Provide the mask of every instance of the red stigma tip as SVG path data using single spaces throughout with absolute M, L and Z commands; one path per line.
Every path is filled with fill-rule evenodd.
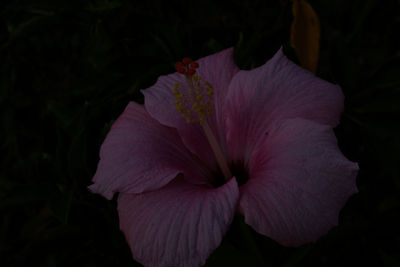
M 175 65 L 175 69 L 178 70 L 179 68 L 183 68 L 184 67 L 182 63 L 183 62 L 177 62 Z
M 186 73 L 186 69 L 184 67 L 181 67 L 177 68 L 177 71 L 182 74 L 185 74 Z
M 188 76 L 192 76 L 196 73 L 196 69 L 200 66 L 199 65 L 196 61 L 192 61 L 192 59 L 188 58 L 183 58 L 182 62 L 177 62 L 175 65 L 176 70 L 180 73 Z
M 186 69 L 182 63 L 183 62 L 178 62 L 175 64 L 175 68 L 177 71 L 178 72 L 182 74 L 186 73 Z
M 185 65 L 188 65 L 193 61 L 189 58 L 184 58 L 182 61 Z
M 199 64 L 195 61 L 194 60 L 191 64 L 191 68 L 197 69 L 199 66 Z
M 195 74 L 196 70 L 192 68 L 189 68 L 187 72 L 188 75 L 191 76 Z

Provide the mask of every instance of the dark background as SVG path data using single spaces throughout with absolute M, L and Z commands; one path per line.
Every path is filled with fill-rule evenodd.
M 141 266 L 132 260 L 129 248 L 119 230 L 115 202 L 90 193 L 87 189 L 97 165 L 99 148 L 111 124 L 130 101 L 144 102 L 139 90 L 154 84 L 159 75 L 174 72 L 173 64 L 186 56 L 199 58 L 231 46 L 235 46 L 235 61 L 241 69 L 250 69 L 265 63 L 282 44 L 289 57 L 297 61 L 289 45 L 292 16 L 290 0 L 258 1 L 158 1 L 96 0 L 88 1 L 68 0 L 4 1 L 0 4 L 0 266 Z M 400 44 L 398 40 L 400 24 L 400 1 L 355 0 L 310 1 L 321 21 L 321 46 L 318 76 L 342 86 L 346 99 L 341 124 L 335 130 L 341 150 L 350 160 L 359 162 L 360 170 L 357 181 L 359 193 L 351 197 L 340 216 L 340 224 L 317 242 L 297 248 L 286 248 L 247 229 L 254 239 L 255 247 L 240 245 L 228 236 L 208 261 L 209 266 L 259 266 L 262 261 L 267 266 L 345 266 L 349 265 L 400 266 L 399 248 L 400 244 L 400 167 L 400 119 Z

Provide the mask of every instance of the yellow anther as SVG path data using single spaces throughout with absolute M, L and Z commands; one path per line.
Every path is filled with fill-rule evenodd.
M 213 88 L 211 84 L 206 81 L 202 81 L 200 76 L 196 75 L 191 76 L 186 76 L 187 87 L 180 89 L 180 83 L 176 82 L 173 89 L 173 93 L 175 97 L 174 103 L 177 109 L 181 114 L 187 123 L 194 122 L 201 122 L 208 116 L 212 114 L 213 106 Z
M 179 81 L 178 83 L 177 81 L 174 86 L 173 92 L 175 96 L 176 95 L 180 93 L 178 89 L 180 85 Z

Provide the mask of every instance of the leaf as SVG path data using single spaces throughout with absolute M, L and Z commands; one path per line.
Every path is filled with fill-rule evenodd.
M 221 245 L 209 258 L 205 266 L 209 267 L 220 266 L 228 266 L 232 267 L 237 266 L 249 266 L 260 267 L 267 266 L 264 261 L 262 254 L 254 237 L 251 228 L 244 221 L 244 217 L 240 215 L 236 215 L 227 234 L 224 238 Z
M 294 49 L 299 60 L 303 68 L 315 73 L 317 68 L 319 53 L 319 48 L 320 30 L 319 21 L 318 17 L 312 7 L 308 3 L 303 0 L 294 0 L 293 3 L 293 9 L 292 9 L 294 18 L 291 27 L 291 45 Z

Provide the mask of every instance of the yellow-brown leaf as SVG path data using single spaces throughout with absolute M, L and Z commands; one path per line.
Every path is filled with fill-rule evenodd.
M 291 27 L 291 45 L 294 49 L 299 60 L 303 68 L 307 69 L 314 73 L 316 72 L 318 62 L 319 52 L 319 48 L 320 30 L 319 21 L 318 17 L 313 9 L 306 1 L 302 0 L 293 0 L 293 9 L 292 9 L 294 18 Z

